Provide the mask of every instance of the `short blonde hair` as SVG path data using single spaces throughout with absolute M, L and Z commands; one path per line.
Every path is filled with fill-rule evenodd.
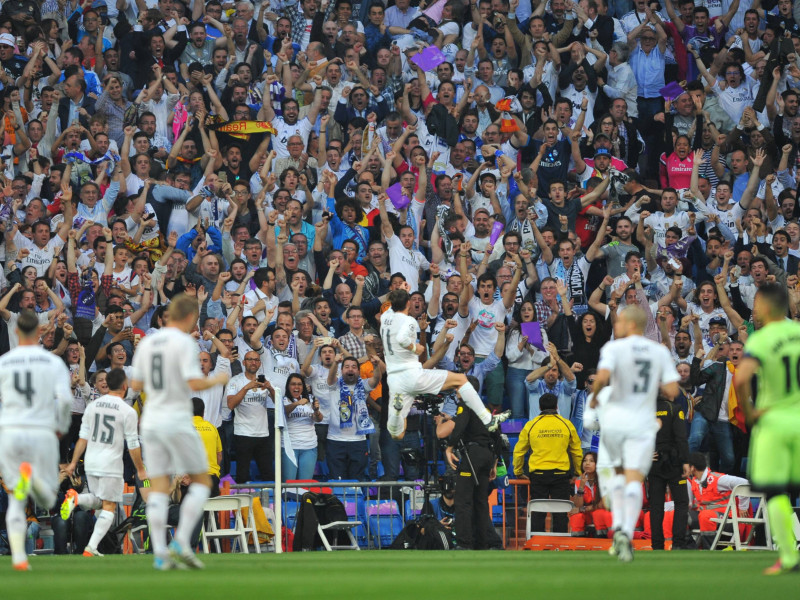
M 167 314 L 169 318 L 170 322 L 177 322 L 182 321 L 193 315 L 196 319 L 199 314 L 199 309 L 197 299 L 190 296 L 185 293 L 181 293 L 173 297 L 167 309 Z

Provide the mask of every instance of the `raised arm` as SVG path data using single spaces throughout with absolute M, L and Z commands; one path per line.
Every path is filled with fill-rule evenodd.
M 387 242 L 394 236 L 394 232 L 391 223 L 390 224 L 388 213 L 386 209 L 386 202 L 388 197 L 384 192 L 378 196 L 379 211 L 381 222 L 381 231 Z

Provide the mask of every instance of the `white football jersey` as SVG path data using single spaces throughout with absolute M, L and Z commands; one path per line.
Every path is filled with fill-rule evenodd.
M 129 449 L 138 448 L 140 444 L 137 427 L 138 419 L 136 412 L 123 399 L 107 393 L 89 404 L 82 419 L 79 436 L 88 441 L 84 458 L 86 474 L 97 476 L 123 477 L 123 455 L 126 441 Z
M 234 434 L 239 436 L 256 437 L 269 437 L 269 425 L 267 409 L 267 402 L 272 400 L 266 389 L 253 388 L 247 391 L 241 403 L 235 407 Z M 228 397 L 235 395 L 251 381 L 246 376 L 244 372 L 230 379 L 226 387 L 224 397 L 226 405 Z
M 69 426 L 71 406 L 73 401 L 70 372 L 63 360 L 38 346 L 19 346 L 0 357 L 0 427 L 38 427 L 66 433 Z
M 610 383 L 611 395 L 601 414 L 601 431 L 616 430 L 651 432 L 657 431 L 656 406 L 660 385 L 680 380 L 672 358 L 666 347 L 637 334 L 606 343 L 601 350 L 598 371 L 606 369 L 611 372 Z
M 261 356 L 261 361 L 262 367 L 261 371 L 276 390 L 279 389 L 281 395 L 285 395 L 288 376 L 293 373 L 299 373 L 299 363 L 294 359 L 278 352 L 274 352 L 270 349 L 264 347 Z M 267 396 L 267 408 L 274 409 L 275 405 L 271 397 Z
M 272 120 L 271 124 L 276 129 L 277 133 L 272 136 L 272 140 L 273 148 L 276 152 L 278 158 L 285 158 L 290 156 L 287 147 L 289 137 L 295 135 L 300 136 L 302 140 L 307 140 L 313 125 L 307 117 L 300 119 L 294 124 L 290 125 L 285 122 L 281 115 Z M 304 152 L 306 149 L 306 144 L 304 141 Z
M 312 375 L 305 380 L 313 394 L 320 404 L 320 411 L 323 417 L 321 424 L 328 424 L 330 415 L 331 406 L 334 396 L 338 401 L 338 394 L 339 390 L 338 381 L 330 386 L 327 381 L 329 369 L 320 364 L 311 364 Z
M 191 425 L 193 414 L 191 398 L 193 394 L 187 383 L 188 380 L 204 378 L 200 365 L 198 345 L 194 338 L 173 327 L 165 327 L 154 333 L 143 338 L 137 348 L 133 361 L 133 379 L 144 383 L 143 391 L 146 397 L 141 423 L 143 429 L 171 429 L 176 423 Z
M 390 308 L 381 316 L 381 337 L 383 344 L 385 361 L 388 374 L 400 372 L 410 369 L 420 369 L 421 365 L 418 356 L 415 352 L 408 349 L 409 344 L 416 344 L 419 330 L 418 322 L 412 317 L 403 313 L 396 313 Z
M 60 252 L 65 242 L 59 235 L 54 236 L 43 248 L 40 248 L 22 234 L 17 231 L 13 241 L 19 249 L 29 249 L 29 254 L 21 263 L 20 269 L 22 270 L 28 266 L 35 266 L 38 277 L 44 276 L 54 256 Z

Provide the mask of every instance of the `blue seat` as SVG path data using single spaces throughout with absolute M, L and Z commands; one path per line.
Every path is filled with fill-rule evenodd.
M 491 507 L 492 517 L 492 521 L 493 525 L 498 526 L 503 526 L 503 507 L 500 505 L 496 505 Z
M 349 521 L 361 521 L 362 525 L 357 526 L 354 530 L 354 534 L 359 547 L 368 548 L 369 544 L 369 540 L 366 531 L 365 525 L 362 524 L 367 522 L 361 518 L 364 513 L 364 502 L 363 497 L 354 501 L 346 500 L 342 500 Z
M 294 531 L 296 523 L 298 510 L 300 503 L 295 501 L 286 501 L 282 503 L 283 521 L 286 527 Z
M 402 530 L 404 525 L 400 510 L 395 500 L 371 500 L 366 502 L 366 510 L 370 536 L 374 547 L 379 548 L 388 548 L 397 536 Z
M 406 499 L 404 505 L 405 510 L 404 514 L 405 520 L 407 522 L 414 520 L 421 514 L 421 510 L 413 507 L 410 499 Z
M 358 496 L 363 498 L 364 494 L 363 488 L 356 486 L 348 486 L 346 487 L 331 487 L 332 491 L 335 496 L 344 502 L 345 500 L 354 501 Z M 357 480 L 336 480 L 337 483 L 346 483 L 350 482 L 357 483 Z

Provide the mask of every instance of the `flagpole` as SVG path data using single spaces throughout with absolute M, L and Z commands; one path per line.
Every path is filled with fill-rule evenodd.
M 278 530 L 275 537 L 275 553 L 279 554 L 283 552 L 282 543 L 282 488 L 281 484 L 282 478 L 282 446 L 281 441 L 282 431 L 277 422 L 278 420 L 276 416 L 274 427 L 274 458 L 275 462 L 274 471 L 275 475 L 274 504 L 276 519 L 278 526 Z M 283 410 L 282 392 L 279 388 L 275 388 L 275 405 L 276 415 L 278 410 Z

